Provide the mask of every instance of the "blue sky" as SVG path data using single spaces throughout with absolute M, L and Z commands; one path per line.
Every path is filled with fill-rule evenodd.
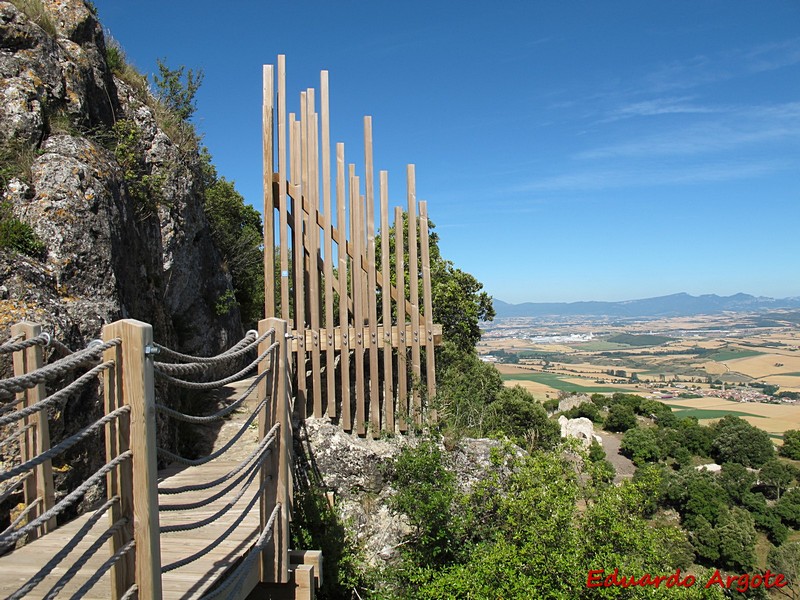
M 632 299 L 679 292 L 800 296 L 800 8 L 796 0 L 617 1 L 435 2 L 372 2 L 95 0 L 102 21 L 140 71 L 156 72 L 156 58 L 205 72 L 195 119 L 220 173 L 233 181 L 249 203 L 261 206 L 261 65 L 287 55 L 289 110 L 298 110 L 300 90 L 319 86 L 319 70 L 330 71 L 332 142 L 345 141 L 347 157 L 363 173 L 362 116 L 373 116 L 375 168 L 389 170 L 390 200 L 405 206 L 405 164 L 416 164 L 418 198 L 427 200 L 444 256 L 479 279 L 494 297 L 510 302 Z

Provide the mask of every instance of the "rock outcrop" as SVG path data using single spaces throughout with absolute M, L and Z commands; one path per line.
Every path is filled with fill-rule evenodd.
M 589 447 L 593 441 L 597 441 L 598 443 L 602 443 L 602 438 L 594 433 L 593 424 L 590 419 L 583 417 L 573 419 L 569 419 L 563 415 L 559 417 L 558 422 L 561 428 L 561 438 L 574 438 L 580 440 L 584 447 Z
M 82 0 L 40 0 L 41 14 L 28 9 L 37 2 L 0 2 L 0 194 L 4 211 L 31 228 L 45 246 L 39 255 L 29 256 L 0 248 L 0 334 L 5 342 L 10 324 L 23 320 L 36 321 L 65 344 L 77 350 L 100 335 L 103 325 L 121 318 L 135 318 L 152 324 L 156 341 L 192 354 L 214 354 L 238 340 L 243 332 L 237 306 L 218 309 L 218 300 L 232 291 L 230 277 L 213 241 L 203 209 L 202 164 L 195 145 L 169 137 L 167 123 L 146 90 L 114 75 L 108 63 L 103 31 L 89 5 Z M 96 386 L 51 414 L 53 443 L 97 418 L 102 410 Z M 105 452 L 80 446 L 63 458 L 70 468 L 56 478 L 61 492 L 97 467 Z M 168 448 L 176 445 L 175 432 L 165 428 L 159 443 Z M 128 123 L 136 139 L 121 140 L 118 124 Z M 9 366 L 7 359 L 0 368 L 7 375 Z M 135 187 L 146 180 L 150 187 Z M 130 144 L 120 153 L 122 142 Z
M 7 253 L 0 254 L 0 283 L 8 289 L 8 298 L 0 301 L 0 329 L 23 318 L 40 321 L 68 342 L 78 346 L 99 334 L 101 325 L 125 316 L 153 323 L 157 339 L 195 353 L 218 351 L 242 333 L 237 310 L 218 316 L 214 304 L 231 286 L 213 241 L 202 208 L 200 163 L 196 153 L 183 152 L 159 126 L 154 110 L 123 81 L 114 77 L 106 62 L 106 49 L 101 26 L 82 0 L 44 1 L 55 36 L 29 18 L 11 2 L 0 2 L 0 95 L 5 109 L 0 113 L 0 141 L 5 159 L 18 162 L 21 173 L 7 181 L 4 198 L 17 218 L 30 225 L 46 246 L 46 256 L 40 262 Z M 124 169 L 108 146 L 113 124 L 124 119 L 137 124 L 144 175 L 159 183 L 157 208 L 148 212 L 131 191 Z
M 301 457 L 302 468 L 312 469 L 324 488 L 331 491 L 339 514 L 355 533 L 359 544 L 363 550 L 367 563 L 374 566 L 393 559 L 404 537 L 411 531 L 404 517 L 394 513 L 389 507 L 389 499 L 395 492 L 386 475 L 393 460 L 405 446 L 417 444 L 419 439 L 412 436 L 396 436 L 386 439 L 362 438 L 343 432 L 341 428 L 325 419 L 308 418 L 299 433 L 301 449 L 297 454 Z M 459 490 L 466 493 L 495 468 L 490 461 L 491 450 L 503 444 L 496 440 L 463 438 L 450 451 L 443 448 L 448 468 L 454 472 Z

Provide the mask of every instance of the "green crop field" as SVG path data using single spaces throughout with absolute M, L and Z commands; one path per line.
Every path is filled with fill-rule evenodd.
M 716 410 L 710 409 L 688 408 L 681 406 L 667 404 L 672 410 L 673 414 L 680 418 L 687 417 L 694 417 L 700 420 L 707 419 L 714 419 L 721 418 L 729 414 L 740 417 L 747 416 L 761 418 L 767 418 L 762 415 L 758 415 L 745 412 L 729 410 Z
M 590 342 L 575 344 L 570 344 L 570 347 L 577 350 L 594 352 L 601 351 L 617 350 L 631 347 L 626 344 L 615 343 L 602 340 L 595 340 Z
M 725 350 L 709 355 L 711 360 L 718 362 L 761 355 L 763 352 L 752 350 Z
M 630 391 L 623 388 L 598 385 L 587 380 L 587 385 L 581 385 L 564 381 L 560 375 L 549 373 L 543 373 L 531 372 L 533 373 L 505 374 L 501 375 L 504 381 L 532 381 L 546 385 L 558 390 L 570 392 L 574 391 L 587 393 L 622 392 Z
M 639 347 L 650 346 L 657 346 L 673 340 L 673 338 L 657 335 L 644 334 L 640 335 L 623 333 L 607 338 L 607 342 Z

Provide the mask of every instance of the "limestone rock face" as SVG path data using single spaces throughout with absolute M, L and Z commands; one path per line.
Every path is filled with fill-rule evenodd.
M 573 419 L 569 419 L 562 415 L 558 420 L 561 430 L 561 438 L 571 437 L 580 440 L 585 447 L 589 447 L 594 439 L 602 443 L 601 437 L 594 434 L 592 421 L 590 419 L 583 417 Z
M 299 433 L 302 451 L 298 453 L 302 463 L 314 469 L 324 488 L 334 493 L 336 506 L 345 522 L 351 523 L 359 542 L 364 549 L 367 562 L 373 565 L 392 560 L 396 555 L 398 546 L 411 530 L 405 518 L 392 512 L 388 507 L 388 501 L 395 492 L 386 475 L 393 460 L 405 446 L 417 444 L 420 438 L 400 435 L 387 439 L 360 438 L 346 433 L 326 419 L 308 418 Z M 462 492 L 467 492 L 493 469 L 490 458 L 492 448 L 500 446 L 501 442 L 495 440 L 466 438 L 459 441 L 455 447 L 445 453 L 448 466 L 455 472 L 458 486 Z
M 102 326 L 121 318 L 133 318 L 153 324 L 155 341 L 192 354 L 213 355 L 241 338 L 243 331 L 237 307 L 219 316 L 214 305 L 231 287 L 230 278 L 213 241 L 203 209 L 201 160 L 195 150 L 163 131 L 152 100 L 113 75 L 106 61 L 106 48 L 102 28 L 84 0 L 40 0 L 47 15 L 28 15 L 13 3 L 0 0 L 0 197 L 4 210 L 32 228 L 46 246 L 42 255 L 31 257 L 0 249 L 0 336 L 7 336 L 9 325 L 22 320 L 34 321 L 72 349 L 80 349 L 101 335 Z M 94 420 L 103 412 L 97 386 L 52 412 L 51 437 L 53 444 Z M 143 202 L 117 152 L 120 142 L 112 127 L 124 120 L 136 124 L 137 140 L 134 158 L 141 175 L 157 182 L 157 192 Z M 73 469 L 57 476 L 58 494 L 62 494 L 103 463 L 104 449 L 79 446 L 64 459 Z M 175 448 L 176 432 L 165 426 L 159 433 L 159 446 Z M 9 374 L 9 360 L 0 360 L 0 376 Z M 7 447 L 0 450 L 0 461 L 9 459 Z M 160 401 L 171 403 L 173 396 L 161 396 Z
M 243 333 L 237 309 L 218 316 L 213 305 L 231 286 L 226 270 L 212 241 L 202 206 L 200 163 L 196 154 L 182 152 L 159 126 L 153 110 L 124 82 L 113 77 L 107 63 L 102 27 L 82 0 L 43 0 L 50 23 L 35 22 L 10 2 L 0 1 L 0 144 L 4 158 L 28 164 L 18 176 L 4 182 L 3 197 L 17 218 L 31 226 L 46 245 L 46 256 L 40 261 L 0 251 L 0 283 L 8 289 L 8 297 L 0 300 L 0 329 L 23 318 L 38 321 L 74 347 L 99 336 L 102 324 L 128 316 L 152 323 L 157 340 L 196 354 L 217 352 Z M 144 169 L 159 181 L 158 210 L 144 211 L 131 194 L 112 146 L 111 125 L 124 118 L 138 125 Z
M 591 402 L 591 399 L 586 394 L 574 394 L 566 397 L 559 401 L 557 412 L 564 412 L 581 405 L 587 402 Z

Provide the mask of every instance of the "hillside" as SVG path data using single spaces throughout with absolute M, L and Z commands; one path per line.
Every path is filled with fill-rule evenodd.
M 650 298 L 616 302 L 586 301 L 567 303 L 532 303 L 511 304 L 495 299 L 493 303 L 498 317 L 575 316 L 651 317 L 664 316 L 689 316 L 701 314 L 715 314 L 727 311 L 753 311 L 800 307 L 800 298 L 775 299 L 740 293 L 729 296 L 720 296 L 713 294 L 693 296 L 684 292 L 670 295 Z

